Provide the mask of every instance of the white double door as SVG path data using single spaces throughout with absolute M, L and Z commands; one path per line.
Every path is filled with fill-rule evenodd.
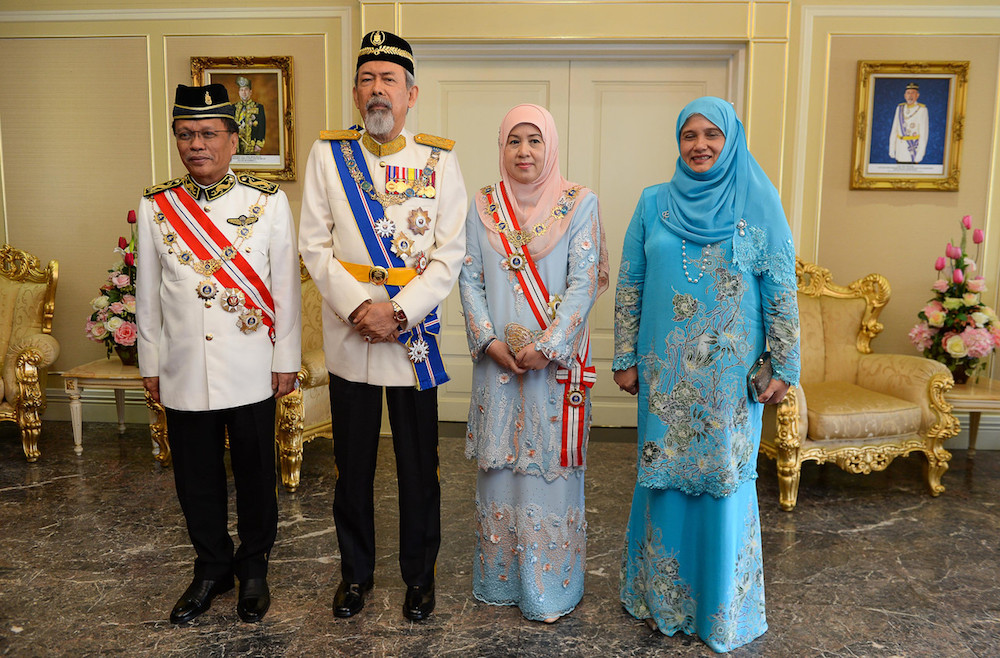
M 714 95 L 734 101 L 741 115 L 741 51 L 718 52 L 626 53 L 598 59 L 593 55 L 559 57 L 559 51 L 487 53 L 475 59 L 439 50 L 425 55 L 417 48 L 418 101 L 407 122 L 412 130 L 453 138 L 471 201 L 477 189 L 499 179 L 498 128 L 508 109 L 520 103 L 535 103 L 548 108 L 555 118 L 560 140 L 560 160 L 563 176 L 597 192 L 607 237 L 611 269 L 611 288 L 597 302 L 590 316 L 592 355 L 599 377 L 593 390 L 593 424 L 603 426 L 635 426 L 635 399 L 617 390 L 610 367 L 614 352 L 614 292 L 624 235 L 642 188 L 670 179 L 677 159 L 675 120 L 682 107 L 699 96 Z M 466 421 L 472 382 L 472 363 L 468 350 L 458 286 L 441 307 L 443 357 L 452 380 L 439 389 L 439 409 L 441 421 Z M 668 291 L 649 291 L 669 302 Z

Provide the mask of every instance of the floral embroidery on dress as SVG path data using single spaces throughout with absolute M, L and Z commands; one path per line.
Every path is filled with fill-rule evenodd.
M 627 369 L 637 364 L 636 345 L 639 327 L 641 295 L 642 289 L 641 285 L 629 285 L 620 281 L 616 289 L 615 306 L 614 338 L 615 342 L 615 354 L 612 369 L 617 371 Z M 630 269 L 628 261 L 623 260 L 620 270 L 621 275 L 627 275 Z
M 798 364 L 800 359 L 800 330 L 796 295 L 788 290 L 769 298 L 763 299 L 766 320 L 771 320 L 767 330 L 769 347 L 771 351 L 775 376 L 782 380 L 794 384 L 798 383 L 799 372 L 797 367 L 790 371 L 786 364 Z
M 737 558 L 736 569 L 732 579 L 733 596 L 729 600 L 728 606 L 720 605 L 718 610 L 712 617 L 712 629 L 708 639 L 728 649 L 743 645 L 758 636 L 766 629 L 764 587 L 760 532 L 756 510 L 748 510 L 745 516 L 741 545 Z
M 499 265 L 505 257 L 488 245 L 485 227 L 476 215 L 468 225 L 467 256 L 473 261 L 463 267 L 459 280 L 470 351 L 477 361 L 473 375 L 474 380 L 466 456 L 477 461 L 481 469 L 505 468 L 517 473 L 540 476 L 548 482 L 566 477 L 574 468 L 561 466 L 563 384 L 556 382 L 556 370 L 583 350 L 587 314 L 596 295 L 598 272 L 596 256 L 600 242 L 596 200 L 589 195 L 580 201 L 568 231 L 554 251 L 536 263 L 553 299 L 560 298 L 548 329 L 534 336 L 535 348 L 553 362 L 546 369 L 519 376 L 501 369 L 483 350 L 492 339 L 504 340 L 505 329 L 511 321 L 533 329 L 539 326 L 514 272 L 501 273 Z M 584 460 L 586 456 L 589 425 L 587 421 L 582 444 Z M 590 416 L 590 399 L 588 395 L 582 412 L 587 420 Z M 492 273 L 485 284 L 480 277 L 487 268 Z M 488 294 L 499 295 L 487 303 Z M 484 411 L 478 412 L 475 406 L 484 406 Z M 589 250 L 580 246 L 589 241 Z
M 674 320 L 677 324 L 666 336 L 664 354 L 651 353 L 643 356 L 641 369 L 648 392 L 647 409 L 663 423 L 662 436 L 649 436 L 639 458 L 639 484 L 662 488 L 667 482 L 688 493 L 709 492 L 716 496 L 729 495 L 741 482 L 755 478 L 755 462 L 747 456 L 753 451 L 746 401 L 743 363 L 747 360 L 749 326 L 739 307 L 747 288 L 742 274 L 721 268 L 711 270 L 707 292 L 718 302 L 710 308 L 691 294 L 676 291 L 671 300 Z M 731 443 L 732 451 L 719 450 L 719 445 Z M 659 445 L 659 451 L 645 448 L 653 441 Z M 716 257 L 715 250 L 706 247 L 705 251 Z
M 696 624 L 697 603 L 692 594 L 692 587 L 679 576 L 680 565 L 674 553 L 667 553 L 662 543 L 662 533 L 658 528 L 654 530 L 652 524 L 647 523 L 642 545 L 630 551 L 627 546 L 622 556 L 620 579 L 622 586 L 620 592 L 622 603 L 631 614 L 640 619 L 653 617 L 662 633 L 672 635 L 679 631 L 689 634 L 696 633 Z M 631 588 L 625 587 L 626 583 L 631 583 Z M 634 562 L 629 556 L 634 554 Z
M 512 570 L 527 564 L 540 565 L 541 574 L 551 573 L 556 576 L 556 583 L 567 588 L 574 577 L 578 564 L 581 570 L 586 560 L 586 536 L 587 526 L 584 509 L 569 507 L 563 517 L 543 513 L 538 505 L 530 504 L 523 507 L 506 504 L 498 505 L 494 500 L 485 505 L 477 497 L 477 566 L 475 575 L 480 585 L 489 590 L 491 581 L 505 582 L 512 577 Z M 544 577 L 539 576 L 534 584 L 539 593 L 539 603 L 543 602 L 545 595 Z M 492 603 L 518 603 L 518 601 L 499 601 L 491 598 Z

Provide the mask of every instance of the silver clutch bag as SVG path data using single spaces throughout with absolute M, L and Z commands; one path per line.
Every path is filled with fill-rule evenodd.
M 773 369 L 770 351 L 764 351 L 758 358 L 749 371 L 747 377 L 749 396 L 752 401 L 760 403 L 759 396 L 762 395 L 770 383 L 773 376 Z

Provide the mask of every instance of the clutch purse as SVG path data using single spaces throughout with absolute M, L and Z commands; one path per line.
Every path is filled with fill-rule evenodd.
M 749 371 L 747 377 L 748 390 L 750 399 L 755 402 L 760 402 L 759 397 L 767 388 L 773 376 L 773 369 L 770 351 L 764 351 L 757 359 Z
M 524 326 L 517 323 L 510 323 L 505 326 L 504 339 L 512 354 L 516 355 L 522 349 L 536 340 L 536 333 Z

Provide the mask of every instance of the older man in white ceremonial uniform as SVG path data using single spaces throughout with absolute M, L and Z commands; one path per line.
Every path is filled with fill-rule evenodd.
M 905 102 L 897 104 L 893 117 L 889 140 L 889 156 L 902 164 L 916 164 L 921 163 L 925 155 L 929 137 L 929 114 L 925 105 L 918 102 L 919 94 L 919 85 L 913 81 L 906 85 L 904 93 Z
M 176 488 L 196 555 L 193 581 L 169 614 L 172 623 L 184 623 L 207 611 L 214 597 L 233 588 L 235 575 L 240 584 L 236 611 L 245 622 L 262 620 L 270 602 L 266 574 L 277 527 L 277 510 L 274 435 L 275 399 L 292 391 L 301 358 L 300 274 L 289 203 L 276 184 L 231 171 L 229 164 L 237 149 L 237 128 L 225 86 L 217 84 L 201 87 L 177 86 L 172 126 L 187 175 L 147 189 L 138 212 L 137 309 L 139 364 L 146 392 L 164 405 L 173 458 Z M 224 458 L 227 429 L 235 484 L 240 546 L 236 551 L 228 530 L 227 477 Z
M 388 32 L 374 31 L 364 37 L 358 58 L 353 96 L 366 130 L 327 131 L 312 147 L 305 174 L 299 243 L 302 257 L 325 302 L 323 318 L 325 359 L 329 370 L 337 479 L 333 509 L 341 556 L 342 579 L 332 603 L 335 617 L 350 617 L 360 611 L 373 584 L 375 557 L 373 488 L 384 386 L 396 455 L 400 516 L 400 570 L 407 587 L 402 613 L 411 620 L 425 619 L 434 609 L 434 569 L 440 542 L 440 489 L 438 479 L 436 386 L 447 380 L 438 344 L 439 319 L 436 311 L 456 282 L 464 254 L 464 218 L 468 199 L 451 139 L 410 133 L 404 126 L 407 110 L 417 102 L 412 51 L 405 40 Z

